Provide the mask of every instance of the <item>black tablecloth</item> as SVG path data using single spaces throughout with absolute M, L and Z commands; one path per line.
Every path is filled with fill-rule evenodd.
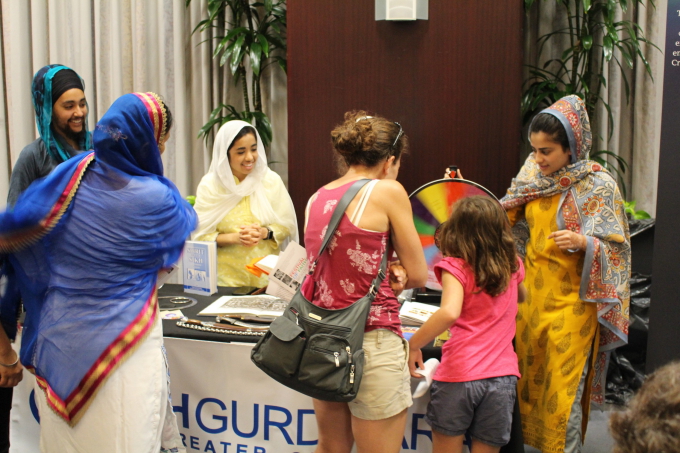
M 210 296 L 205 296 L 188 293 L 183 292 L 183 286 L 178 284 L 165 284 L 158 292 L 159 298 L 165 296 L 171 296 L 190 297 L 197 300 L 197 304 L 189 308 L 181 309 L 183 315 L 189 318 L 205 321 L 215 321 L 216 316 L 198 316 L 198 313 L 220 297 L 226 295 L 231 295 L 236 288 L 226 287 L 218 287 L 218 292 Z M 177 320 L 163 320 L 163 331 L 165 337 L 169 337 L 210 341 L 227 342 L 250 342 L 255 343 L 259 340 L 260 336 L 241 335 L 233 335 L 208 332 L 177 326 Z M 424 360 L 434 357 L 440 359 L 441 357 L 441 348 L 429 347 L 423 348 L 423 356 Z
M 183 292 L 183 285 L 175 284 L 165 284 L 158 292 L 158 297 L 169 296 L 191 297 L 197 300 L 197 304 L 191 307 L 181 309 L 183 315 L 189 318 L 205 321 L 215 321 L 216 316 L 198 316 L 198 313 L 220 297 L 226 295 L 231 295 L 235 288 L 227 287 L 218 287 L 218 292 L 210 296 L 205 296 Z M 256 343 L 261 336 L 241 335 L 233 335 L 200 331 L 198 330 L 177 326 L 177 320 L 163 320 L 163 332 L 165 337 L 179 338 L 223 342 L 247 342 Z

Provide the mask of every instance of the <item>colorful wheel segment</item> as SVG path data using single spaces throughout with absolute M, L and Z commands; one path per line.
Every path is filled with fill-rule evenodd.
M 460 179 L 443 179 L 430 182 L 420 187 L 410 195 L 410 199 L 413 212 L 413 218 L 423 249 L 428 267 L 428 279 L 426 287 L 430 289 L 441 290 L 434 273 L 434 267 L 442 258 L 441 253 L 435 244 L 435 233 L 438 227 L 449 218 L 451 211 L 451 206 L 460 199 L 476 195 L 481 195 L 496 198 L 489 190 L 474 182 Z

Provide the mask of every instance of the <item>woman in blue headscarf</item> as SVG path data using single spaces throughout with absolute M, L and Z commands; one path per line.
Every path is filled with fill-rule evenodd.
M 32 92 L 36 123 L 40 137 L 23 149 L 12 171 L 8 196 L 8 204 L 13 205 L 21 193 L 36 179 L 46 176 L 59 164 L 74 156 L 92 148 L 92 135 L 89 131 L 87 122 L 88 106 L 84 92 L 85 86 L 83 81 L 74 70 L 59 64 L 43 66 L 33 77 Z
M 45 452 L 83 451 L 112 452 L 157 452 L 162 448 L 183 450 L 169 401 L 156 289 L 157 272 L 178 260 L 185 240 L 197 224 L 196 215 L 171 181 L 164 177 L 161 156 L 170 132 L 171 116 L 163 101 L 154 93 L 134 93 L 120 97 L 98 123 L 93 135 L 95 151 L 72 159 L 57 167 L 52 174 L 30 186 L 19 198 L 14 209 L 0 214 L 0 253 L 5 253 L 9 282 L 4 291 L 0 312 L 6 332 L 15 324 L 14 306 L 19 292 L 27 312 L 22 336 L 21 363 L 37 377 L 36 397 L 41 418 L 41 450 Z

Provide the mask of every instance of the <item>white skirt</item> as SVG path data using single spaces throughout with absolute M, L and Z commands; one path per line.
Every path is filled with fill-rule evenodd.
M 162 348 L 163 344 L 161 321 L 158 317 L 154 327 L 142 344 L 113 373 L 102 386 L 76 426 L 71 427 L 47 405 L 44 391 L 35 385 L 36 402 L 39 410 L 41 430 L 40 447 L 42 453 L 158 453 L 162 449 L 174 452 L 185 452 L 179 434 L 174 413 L 169 398 L 167 365 Z

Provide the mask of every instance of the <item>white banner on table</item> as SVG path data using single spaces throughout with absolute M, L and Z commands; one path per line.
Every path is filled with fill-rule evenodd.
M 311 399 L 276 382 L 255 366 L 249 358 L 253 344 L 224 343 L 170 338 L 165 338 L 165 342 L 171 374 L 171 391 L 179 428 L 188 453 L 195 451 L 215 453 L 312 453 L 317 443 L 317 428 Z M 11 453 L 39 453 L 39 426 L 37 422 L 37 411 L 31 395 L 35 380 L 31 373 L 25 372 L 24 379 L 14 390 L 11 430 Z M 423 419 L 430 393 L 414 401 L 414 405 L 410 408 L 401 452 L 431 452 L 431 429 Z
M 171 391 L 180 431 L 189 452 L 193 450 L 218 453 L 312 453 L 317 443 L 317 428 L 311 399 L 276 382 L 255 366 L 250 359 L 251 344 L 233 344 L 165 338 L 171 373 Z M 416 400 L 410 411 L 401 452 L 430 452 L 432 447 L 430 427 L 423 419 L 428 396 Z

